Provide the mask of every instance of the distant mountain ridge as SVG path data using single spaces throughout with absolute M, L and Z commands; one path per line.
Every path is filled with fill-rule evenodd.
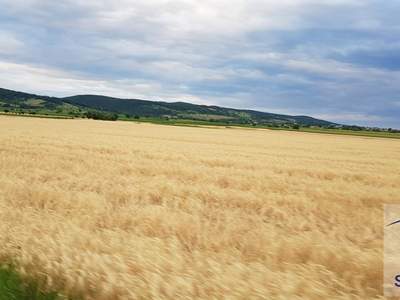
M 217 106 L 200 105 L 184 102 L 173 102 L 153 101 L 137 99 L 123 99 L 97 95 L 79 95 L 61 98 L 37 95 L 0 88 L 0 109 L 25 110 L 54 112 L 73 114 L 77 116 L 81 113 L 90 110 L 94 110 L 140 117 L 169 118 L 201 120 L 243 124 L 247 123 L 272 124 L 294 124 L 312 126 L 333 126 L 338 124 L 327 121 L 314 118 L 307 116 L 294 116 L 270 113 L 252 110 L 228 108 Z

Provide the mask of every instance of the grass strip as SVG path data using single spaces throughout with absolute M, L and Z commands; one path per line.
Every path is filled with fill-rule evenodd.
M 40 290 L 37 283 L 31 281 L 27 282 L 23 281 L 16 271 L 9 267 L 2 267 L 0 270 L 0 300 L 57 300 L 66 299 L 61 297 L 55 292 L 50 293 L 46 293 Z

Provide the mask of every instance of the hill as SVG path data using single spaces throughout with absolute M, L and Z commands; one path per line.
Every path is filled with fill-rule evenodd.
M 209 121 L 237 124 L 297 124 L 303 126 L 334 126 L 334 123 L 305 116 L 294 116 L 270 113 L 251 110 L 237 109 L 215 106 L 199 105 L 183 102 L 174 102 L 152 101 L 137 99 L 123 99 L 97 95 L 80 95 L 62 98 L 50 97 L 14 91 L 0 88 L 0 110 L 10 110 L 34 113 L 54 113 L 78 116 L 82 115 L 91 110 L 139 117 L 166 118 L 185 119 Z

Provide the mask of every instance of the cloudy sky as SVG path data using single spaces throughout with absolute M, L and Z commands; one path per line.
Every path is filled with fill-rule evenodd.
M 67 96 L 75 94 L 101 94 L 119 97 L 212 104 L 240 108 L 249 108 L 272 112 L 313 116 L 343 123 L 400 128 L 400 1 L 395 0 L 130 0 L 0 0 L 0 87 L 55 96 Z

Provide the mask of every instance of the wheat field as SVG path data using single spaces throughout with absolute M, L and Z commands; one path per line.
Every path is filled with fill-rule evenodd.
M 107 122 L 87 120 L 58 120 L 31 118 L 0 117 L 0 263 L 13 262 L 23 276 L 34 278 L 47 289 L 59 291 L 71 297 L 97 300 L 120 299 L 382 299 L 382 203 L 400 203 L 400 140 L 249 129 L 205 128 L 178 127 L 126 122 Z

